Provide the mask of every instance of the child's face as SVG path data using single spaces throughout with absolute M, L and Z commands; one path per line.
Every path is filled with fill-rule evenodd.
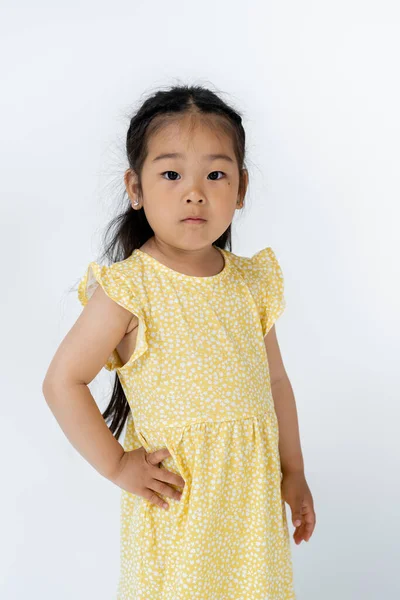
M 236 209 L 240 208 L 245 192 L 239 198 L 239 171 L 231 140 L 220 128 L 209 126 L 187 115 L 169 124 L 149 139 L 148 154 L 143 166 L 142 175 L 142 184 L 143 196 L 141 200 L 147 219 L 157 238 L 172 247 L 184 249 L 200 249 L 210 245 L 224 233 L 231 223 Z M 182 221 L 190 215 L 199 216 L 207 220 L 199 224 Z M 158 156 L 167 153 L 181 153 L 183 157 L 172 157 L 155 160 Z M 225 154 L 229 159 L 220 158 L 208 159 L 207 154 Z M 245 177 L 247 188 L 247 171 Z

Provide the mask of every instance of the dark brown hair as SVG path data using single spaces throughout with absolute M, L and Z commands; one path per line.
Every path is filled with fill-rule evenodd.
M 243 174 L 245 154 L 245 132 L 243 128 L 241 115 L 226 103 L 214 92 L 202 86 L 175 85 L 166 90 L 159 90 L 146 99 L 131 119 L 126 138 L 126 151 L 129 167 L 137 174 L 139 195 L 142 196 L 141 172 L 147 155 L 150 136 L 164 126 L 172 116 L 172 118 L 189 113 L 197 114 L 204 120 L 210 115 L 213 124 L 219 127 L 231 137 L 239 170 L 239 194 L 243 189 Z M 104 237 L 104 250 L 102 257 L 113 263 L 128 258 L 134 250 L 141 247 L 154 233 L 147 220 L 143 208 L 136 210 L 132 208 L 126 189 L 124 190 L 129 202 L 125 210 L 111 221 L 106 229 Z M 126 398 L 117 373 L 116 374 L 111 398 L 105 411 L 102 415 L 115 437 L 119 439 L 130 411 L 130 407 Z M 231 224 L 227 229 L 213 244 L 219 247 L 231 251 L 232 246 L 231 233 Z M 111 232 L 111 239 L 107 243 L 107 238 Z

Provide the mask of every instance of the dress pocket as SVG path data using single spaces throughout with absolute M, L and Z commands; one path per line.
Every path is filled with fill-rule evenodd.
M 183 489 L 179 486 L 171 485 L 176 489 L 185 493 L 187 485 L 187 470 L 185 463 L 184 455 L 180 453 L 177 449 L 181 440 L 183 431 L 169 428 L 169 430 L 145 432 L 146 434 L 141 430 L 137 430 L 137 434 L 140 441 L 146 452 L 154 452 L 159 449 L 168 448 L 170 455 L 163 459 L 159 466 L 162 466 L 170 471 L 179 475 L 184 479 L 185 485 Z
M 137 429 L 136 432 L 142 446 L 145 448 L 146 452 L 152 452 L 152 450 L 150 448 L 150 446 L 147 440 L 141 431 Z

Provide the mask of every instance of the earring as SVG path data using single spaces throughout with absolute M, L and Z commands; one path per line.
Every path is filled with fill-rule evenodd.
M 135 206 L 139 206 L 139 201 L 136 199 L 133 200 L 133 205 Z

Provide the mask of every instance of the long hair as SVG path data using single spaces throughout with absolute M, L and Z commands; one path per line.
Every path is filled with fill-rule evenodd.
M 166 90 L 159 90 L 146 99 L 131 119 L 126 138 L 126 153 L 130 169 L 134 171 L 137 177 L 139 197 L 143 195 L 141 175 L 143 165 L 147 155 L 149 137 L 164 126 L 170 118 L 180 113 L 200 113 L 214 116 L 214 122 L 227 134 L 231 137 L 239 171 L 239 193 L 243 190 L 243 174 L 245 154 L 245 135 L 241 115 L 221 99 L 217 94 L 202 86 L 175 85 Z M 134 250 L 140 248 L 154 233 L 146 217 L 143 207 L 138 210 L 133 209 L 129 201 L 124 211 L 112 219 L 106 229 L 104 236 L 104 250 L 102 257 L 113 263 L 128 258 Z M 102 415 L 114 436 L 119 439 L 130 411 L 131 410 L 116 372 L 111 399 L 107 407 Z M 231 224 L 227 229 L 213 244 L 219 247 L 231 251 L 232 244 L 231 235 Z M 110 241 L 106 240 L 111 232 Z

